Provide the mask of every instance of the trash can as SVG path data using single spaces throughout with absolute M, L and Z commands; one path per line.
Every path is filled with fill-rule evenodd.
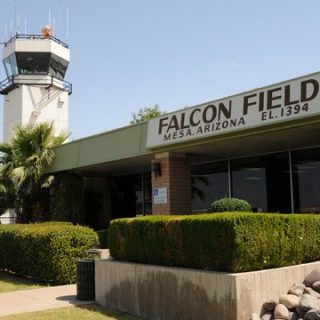
M 84 300 L 88 301 L 95 300 L 95 264 L 94 259 L 82 259 L 77 261 L 77 299 L 80 300 Z

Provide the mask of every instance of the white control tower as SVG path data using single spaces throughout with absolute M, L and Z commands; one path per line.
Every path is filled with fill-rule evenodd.
M 43 122 L 53 122 L 54 124 L 56 135 L 63 133 L 68 133 L 68 97 L 72 92 L 72 85 L 63 80 L 70 60 L 70 53 L 67 45 L 50 34 L 50 28 L 46 27 L 42 29 L 42 35 L 16 35 L 4 44 L 3 57 L 3 62 L 6 72 L 7 77 L 4 81 L 0 82 L 0 94 L 4 95 L 3 134 L 3 141 L 8 142 L 12 135 L 12 130 L 17 124 L 27 125 L 31 125 Z

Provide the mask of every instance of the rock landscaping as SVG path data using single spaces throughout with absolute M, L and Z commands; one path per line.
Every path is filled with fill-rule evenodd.
M 256 313 L 251 314 L 251 320 L 320 320 L 320 269 L 315 269 L 306 276 L 303 283 L 293 284 L 286 294 L 281 295 L 277 300 L 273 300 L 267 301 L 263 304 L 260 316 Z

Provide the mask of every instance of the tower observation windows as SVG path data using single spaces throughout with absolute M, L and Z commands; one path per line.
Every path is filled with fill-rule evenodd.
M 67 69 L 68 63 L 67 61 L 61 58 L 54 54 L 51 54 L 50 62 L 49 67 L 49 74 L 50 74 L 58 78 L 59 79 L 63 80 Z
M 39 53 L 31 52 L 17 52 L 16 55 L 19 74 L 47 74 L 48 72 L 49 63 L 50 57 L 50 53 L 46 53 L 38 52 Z
M 13 75 L 17 75 L 18 73 L 18 69 L 15 54 L 11 54 L 10 56 L 5 59 L 3 61 L 7 76 L 8 77 L 12 76 Z
M 17 52 L 8 57 L 3 61 L 7 76 L 8 77 L 19 75 L 51 75 L 63 81 L 68 65 L 68 61 L 65 60 L 54 54 L 47 52 Z

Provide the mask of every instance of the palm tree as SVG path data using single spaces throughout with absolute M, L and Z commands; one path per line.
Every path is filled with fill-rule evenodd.
M 49 186 L 52 177 L 43 174 L 45 168 L 51 165 L 54 157 L 54 152 L 52 148 L 64 142 L 67 137 L 66 135 L 54 136 L 54 123 L 41 123 L 34 126 L 18 126 L 14 129 L 14 133 L 11 142 L 0 144 L 0 151 L 2 154 L 2 165 L 0 168 L 0 190 L 9 197 L 15 194 L 15 204 L 18 216 L 24 223 L 33 219 L 35 208 L 41 211 L 41 196 L 43 196 L 44 188 Z

